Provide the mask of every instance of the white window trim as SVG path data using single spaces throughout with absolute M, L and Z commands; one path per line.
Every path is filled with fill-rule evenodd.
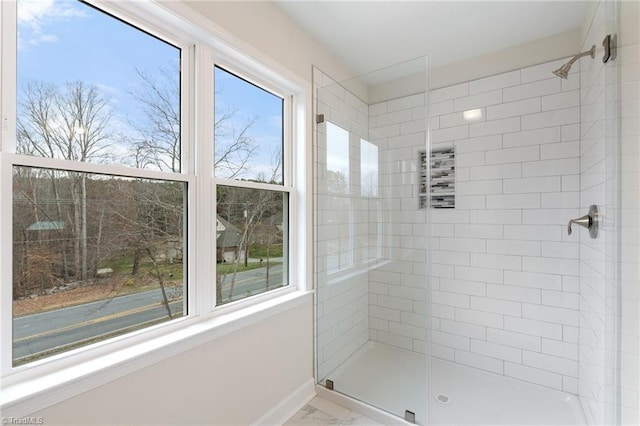
M 0 356 L 1 383 L 0 409 L 4 416 L 24 416 L 138 370 L 305 303 L 311 303 L 310 239 L 306 237 L 311 227 L 308 192 L 311 187 L 311 158 L 307 154 L 307 116 L 311 100 L 309 84 L 259 52 L 216 27 L 211 21 L 182 4 L 149 2 L 109 2 L 93 0 L 95 6 L 153 34 L 159 34 L 182 49 L 183 69 L 182 92 L 190 95 L 182 97 L 184 160 L 183 173 L 170 175 L 170 179 L 185 182 L 194 189 L 188 192 L 188 223 L 198 229 L 198 233 L 189 230 L 187 243 L 190 255 L 187 263 L 189 315 L 184 317 L 13 368 L 11 351 L 3 350 Z M 213 153 L 211 141 L 196 146 L 194 140 L 213 139 L 213 120 L 197 120 L 194 110 L 213 112 L 213 52 L 236 69 L 246 70 L 258 84 L 285 95 L 285 113 L 291 119 L 285 126 L 284 169 L 285 185 L 268 188 L 289 193 L 289 286 L 215 308 L 215 267 L 210 260 L 214 254 L 215 232 L 214 226 L 215 184 L 233 184 L 212 179 Z M 7 24 L 7 15 L 15 16 L 15 0 L 0 3 L 0 21 L 3 25 L 0 41 L 2 55 L 0 116 L 2 123 L 0 145 L 0 193 L 11 194 L 12 164 L 18 164 L 167 180 L 168 173 L 129 168 L 125 166 L 76 163 L 58 159 L 18 156 L 9 142 L 15 139 L 15 105 L 11 104 L 16 98 L 15 55 L 8 61 L 7 46 L 15 43 L 16 25 Z M 2 201 L 0 205 L 0 269 L 11 272 L 12 260 L 12 226 L 11 207 Z M 12 309 L 1 309 L 0 343 L 11 343 Z M 2 272 L 0 290 L 2 301 L 11 301 L 11 276 Z M 208 238 L 193 238 L 195 234 Z M 174 28 L 170 34 L 165 28 Z

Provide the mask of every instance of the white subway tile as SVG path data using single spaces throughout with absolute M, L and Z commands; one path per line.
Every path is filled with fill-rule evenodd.
M 575 327 L 571 326 L 563 325 L 563 341 L 571 343 L 579 343 L 579 327 Z
M 502 148 L 502 135 L 491 135 L 487 136 L 467 139 L 457 140 L 454 142 L 455 148 L 457 153 L 471 152 L 491 150 L 498 149 Z
M 539 208 L 541 203 L 541 194 L 508 194 L 506 195 L 490 195 L 486 196 L 486 209 L 512 209 L 535 208 Z
M 532 257 L 524 257 L 523 260 L 522 271 L 535 272 L 569 275 L 579 275 L 579 263 L 577 259 L 562 259 L 554 258 Z
M 457 238 L 441 238 L 439 250 L 450 251 L 485 252 L 486 250 L 486 246 L 485 239 Z
M 445 100 L 463 97 L 469 95 L 469 83 L 465 82 L 460 84 L 450 86 L 442 88 L 435 89 L 430 92 L 431 98 L 431 102 L 440 102 Z
M 539 98 L 530 98 L 512 102 L 508 102 L 501 104 L 487 107 L 487 120 L 495 120 L 541 112 L 541 102 Z
M 554 323 L 528 319 L 508 316 L 506 316 L 504 320 L 504 329 L 507 330 L 524 334 L 555 339 L 560 339 L 562 336 L 562 325 Z
M 444 346 L 438 344 L 432 343 L 431 348 L 431 355 L 437 358 L 444 359 L 453 362 L 454 360 L 454 349 Z
M 465 139 L 469 137 L 469 125 L 464 125 L 462 126 L 452 127 L 443 129 L 433 130 L 431 133 L 431 139 L 432 143 L 437 143 L 447 141 L 451 141 L 461 139 Z
M 562 192 L 579 191 L 580 189 L 580 175 L 563 175 L 562 178 Z
M 454 100 L 454 111 L 464 111 L 498 104 L 502 103 L 502 89 L 492 91 L 458 98 Z
M 522 129 L 525 130 L 572 124 L 580 122 L 580 107 L 572 107 L 568 108 L 547 111 L 539 113 L 522 116 Z
M 543 353 L 559 357 L 570 359 L 577 361 L 579 356 L 579 345 L 574 343 L 570 343 L 561 341 L 544 338 L 542 338 L 542 351 Z
M 523 176 L 527 177 L 540 176 L 576 175 L 580 173 L 580 158 L 570 158 L 568 159 L 561 159 L 538 161 L 528 162 L 523 164 Z
M 541 209 L 528 209 L 522 211 L 523 224 L 542 225 L 566 225 L 570 219 L 578 216 L 579 210 L 577 209 L 563 209 L 559 208 L 555 209 L 548 209 L 545 208 Z
M 578 379 L 573 377 L 563 376 L 563 384 L 562 389 L 564 392 L 576 395 L 578 394 Z M 622 421 L 622 424 L 626 424 L 628 422 Z
M 449 251 L 431 250 L 431 262 L 440 264 L 459 265 L 469 265 L 469 252 L 457 252 Z
M 526 193 L 549 192 L 557 192 L 561 191 L 561 179 L 557 176 L 553 176 L 551 177 L 523 178 L 519 179 L 505 179 L 503 187 L 505 194 L 510 193 Z
M 580 124 L 578 123 L 576 124 L 565 125 L 561 127 L 561 141 L 574 141 L 580 139 Z
M 431 291 L 431 297 L 432 303 L 448 306 L 460 307 L 465 308 L 469 308 L 469 296 L 467 295 L 436 291 Z M 400 318 L 398 313 L 398 322 Z M 384 319 L 390 319 L 389 317 Z
M 517 70 L 500 74 L 475 80 L 469 83 L 469 93 L 472 95 L 506 87 L 514 86 L 520 84 L 520 70 Z
M 561 92 L 561 84 L 560 79 L 554 77 L 549 79 L 529 83 L 503 89 L 503 101 L 507 102 L 546 95 Z
M 471 257 L 470 261 L 471 266 L 474 266 L 507 270 L 521 270 L 521 256 L 516 256 L 493 254 L 471 253 Z
M 564 292 L 579 293 L 580 285 L 580 278 L 576 276 L 571 276 L 564 275 L 562 278 L 562 291 Z
M 470 348 L 471 352 L 480 354 L 516 363 L 522 363 L 522 350 L 503 345 L 472 339 Z
M 444 223 L 469 223 L 469 211 L 460 211 L 453 209 L 434 209 L 430 212 L 431 218 L 431 222 L 435 224 Z
M 486 327 L 484 326 L 456 321 L 442 319 L 440 322 L 440 327 L 442 332 L 450 333 L 461 336 L 473 337 L 478 339 L 485 340 L 486 332 Z
M 418 288 L 402 286 L 389 286 L 389 295 L 393 297 L 412 300 L 422 301 L 426 301 L 426 289 L 422 288 Z
M 503 272 L 496 269 L 456 266 L 454 274 L 455 279 L 471 281 L 477 281 L 495 283 L 499 284 L 503 282 Z
M 460 196 L 456 195 L 455 202 L 455 209 L 469 209 L 471 210 L 476 209 L 484 209 L 486 205 L 485 202 L 485 196 L 483 195 Z
M 412 311 L 413 307 L 413 304 L 411 300 L 402 299 L 397 297 L 386 296 L 382 295 L 377 295 L 377 306 L 385 308 L 390 309 L 401 311 Z
M 521 117 L 513 117 L 511 118 L 507 118 L 472 124 L 469 125 L 469 133 L 470 137 L 478 137 L 513 132 L 521 130 Z
M 470 341 L 469 337 L 460 335 L 442 332 L 436 331 L 432 331 L 431 335 L 433 343 L 449 347 L 460 349 L 468 350 L 470 346 Z
M 375 306 L 369 306 L 369 314 L 371 317 L 378 318 L 384 320 L 394 321 L 399 322 L 400 320 L 400 311 L 383 307 Z
M 502 238 L 503 234 L 503 225 L 492 225 L 470 224 L 455 224 L 455 236 L 463 238 Z
M 529 147 L 512 148 L 497 150 L 487 151 L 485 157 L 486 164 L 502 164 L 506 163 L 535 162 L 539 159 L 539 146 L 527 146 Z M 527 163 L 522 165 L 526 168 Z
M 379 103 L 373 104 L 369 106 L 369 116 L 371 116 L 383 114 L 387 113 L 387 102 L 383 102 Z
M 566 108 L 571 107 L 575 107 L 580 105 L 579 90 L 574 90 L 572 91 L 564 91 L 561 93 L 544 96 L 542 98 L 542 111 L 550 110 Z
M 514 316 L 520 316 L 522 311 L 521 307 L 521 303 L 517 302 L 499 300 L 475 296 L 470 296 L 471 301 L 470 308 L 476 310 L 486 312 L 490 312 Z
M 488 253 L 518 255 L 523 256 L 539 256 L 541 251 L 540 242 L 530 241 L 506 240 L 487 240 L 486 243 Z
M 485 154 L 484 150 L 479 152 L 462 153 L 456 154 L 456 167 L 465 167 L 480 166 L 485 164 Z
M 562 375 L 534 368 L 508 362 L 505 362 L 504 367 L 504 375 L 533 383 L 534 383 L 559 390 L 562 390 Z
M 539 353 L 527 351 L 523 351 L 523 364 L 536 368 L 565 375 L 572 377 L 578 377 L 578 365 L 577 361 L 567 359 Z
M 465 309 L 459 308 L 455 308 L 455 321 L 473 324 L 484 325 L 490 327 L 499 329 L 503 328 L 503 315 L 498 314 Z
M 439 118 L 439 122 L 440 128 L 444 128 L 464 125 L 469 124 L 473 122 L 478 122 L 485 121 L 486 115 L 483 108 L 479 109 L 480 113 L 476 118 L 471 119 L 464 117 L 464 112 L 460 111 L 442 115 Z
M 580 207 L 580 192 L 564 192 L 560 193 L 545 193 L 541 194 L 541 207 L 545 209 L 576 209 Z
M 558 143 L 543 145 L 541 147 L 541 154 L 540 156 L 541 160 L 555 159 L 568 158 L 575 158 L 579 157 L 580 146 L 579 145 L 579 141 L 572 141 L 568 142 Z
M 432 117 L 437 116 L 453 113 L 453 99 L 449 99 L 441 102 L 432 103 L 430 106 L 430 114 Z
M 503 372 L 503 362 L 504 361 L 482 355 L 459 350 L 455 350 L 455 362 L 491 372 L 502 374 Z
M 388 101 L 388 111 L 391 112 L 401 110 L 410 109 L 416 107 L 425 105 L 425 93 L 419 93 L 417 94 L 411 95 Z
M 543 321 L 549 321 L 559 325 L 560 324 L 575 326 L 579 326 L 579 311 L 577 310 L 562 308 L 539 305 L 532 305 L 523 303 L 522 308 L 522 316 L 525 318 L 535 319 Z M 473 304 L 473 296 L 472 298 L 472 306 Z M 554 338 L 562 338 L 557 336 Z
M 514 301 L 532 303 L 540 303 L 541 299 L 541 295 L 540 290 L 524 287 L 503 285 L 487 284 L 487 297 L 497 299 Z
M 502 189 L 503 185 L 501 180 L 484 180 L 480 181 L 457 182 L 455 190 L 457 194 L 464 195 L 496 194 L 502 193 Z
M 421 340 L 426 340 L 426 330 L 425 326 L 419 327 L 411 325 L 393 322 L 389 322 L 389 333 Z
M 413 121 L 404 122 L 400 124 L 400 134 L 405 135 L 416 133 L 425 132 L 427 127 L 427 123 L 425 119 L 411 120 Z
M 543 242 L 542 245 L 542 256 L 545 257 L 558 258 L 575 259 L 579 259 L 579 244 L 570 242 L 552 242 Z M 572 216 L 566 216 L 569 217 L 574 217 Z
M 496 343 L 507 346 L 535 351 L 540 351 L 541 345 L 541 338 L 536 336 L 529 335 L 497 329 L 487 328 L 487 341 Z
M 433 303 L 431 305 L 431 314 L 435 317 L 448 319 L 455 320 L 455 308 L 451 306 L 441 305 Z
M 548 127 L 539 129 L 527 130 L 518 132 L 508 133 L 503 135 L 503 147 L 507 148 L 556 143 L 561 141 L 561 127 L 558 126 L 554 127 Z
M 468 295 L 475 295 L 482 296 L 486 295 L 486 284 L 482 282 L 472 281 L 459 280 L 447 279 L 441 279 L 439 287 L 440 291 L 446 292 L 457 293 Z
M 396 334 L 389 333 L 382 331 L 377 331 L 377 341 L 388 345 L 397 347 L 408 350 L 413 350 L 413 339 L 409 337 L 403 336 Z
M 509 271 L 504 271 L 504 283 L 508 285 L 554 290 L 560 290 L 562 287 L 562 280 L 560 275 L 556 275 L 540 273 Z
M 389 125 L 392 124 L 398 124 L 404 122 L 411 121 L 412 117 L 412 112 L 409 110 L 400 110 L 402 111 L 389 112 L 385 114 L 376 117 L 376 127 Z
M 572 309 L 577 310 L 580 308 L 579 303 L 579 293 L 570 293 L 557 291 L 545 290 L 542 293 L 542 304 L 547 306 L 551 306 Z
M 492 179 L 515 178 L 521 177 L 521 165 L 517 163 L 513 163 L 507 164 L 484 166 L 470 167 L 470 178 L 476 180 Z
M 561 233 L 562 229 L 558 226 L 530 225 L 504 225 L 504 239 L 539 241 L 561 241 Z M 534 272 L 544 272 L 546 271 L 531 270 Z
M 520 224 L 522 221 L 522 216 L 520 210 L 477 210 L 475 211 L 471 211 L 471 215 L 470 222 L 478 224 Z

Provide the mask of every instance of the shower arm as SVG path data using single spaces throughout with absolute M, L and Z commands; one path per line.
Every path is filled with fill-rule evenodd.
M 578 54 L 573 57 L 565 66 L 569 65 L 569 66 L 574 64 L 577 60 L 585 56 L 590 56 L 593 58 L 595 57 L 595 53 L 596 47 L 594 44 L 591 49 L 587 51 Z

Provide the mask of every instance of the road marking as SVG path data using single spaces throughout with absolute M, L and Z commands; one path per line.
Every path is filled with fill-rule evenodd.
M 78 323 L 56 329 L 50 330 L 13 340 L 14 344 L 28 340 L 32 340 L 38 338 L 71 330 L 82 327 L 99 323 L 129 315 L 135 314 L 156 308 L 165 305 L 161 302 L 156 302 L 156 303 L 132 309 L 127 311 L 123 311 L 109 315 Z M 169 304 L 177 302 L 173 301 Z

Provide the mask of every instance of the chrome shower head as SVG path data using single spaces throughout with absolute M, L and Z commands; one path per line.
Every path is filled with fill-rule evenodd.
M 595 58 L 595 53 L 596 47 L 594 44 L 589 51 L 583 52 L 576 55 L 567 63 L 562 66 L 558 69 L 553 71 L 553 74 L 559 77 L 566 79 L 568 78 L 568 74 L 573 64 L 580 58 L 586 56 L 591 56 L 591 58 Z

